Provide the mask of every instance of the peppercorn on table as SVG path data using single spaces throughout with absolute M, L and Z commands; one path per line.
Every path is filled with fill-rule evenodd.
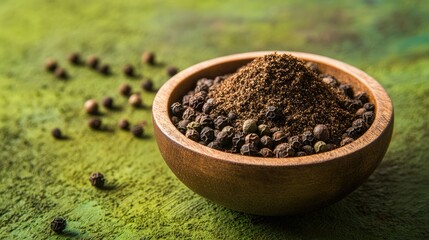
M 429 146 L 428 116 L 429 112 L 429 32 L 429 5 L 418 1 L 385 2 L 381 1 L 326 1 L 315 4 L 295 0 L 287 1 L 276 0 L 244 2 L 236 0 L 221 4 L 217 1 L 91 1 L 5 0 L 0 3 L 0 156 L 0 239 L 59 239 L 63 238 L 98 239 L 314 239 L 423 239 L 429 235 Z M 174 176 L 163 161 L 155 142 L 151 120 L 151 103 L 158 88 L 179 70 L 207 59 L 235 53 L 260 50 L 284 50 L 310 52 L 338 59 L 358 67 L 376 78 L 388 92 L 394 104 L 395 114 L 395 128 L 390 147 L 382 163 L 365 184 L 340 202 L 321 210 L 297 216 L 263 217 L 236 212 L 214 204 L 190 191 Z

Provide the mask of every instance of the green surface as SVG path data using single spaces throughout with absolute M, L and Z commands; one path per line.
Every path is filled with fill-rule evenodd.
M 425 1 L 319 1 L 312 3 L 305 1 L 232 1 L 222 4 L 217 1 L 117 1 L 1 0 L 0 8 L 0 238 L 15 239 L 76 238 L 93 239 L 183 238 L 208 239 L 421 239 L 429 237 L 429 121 L 429 4 Z M 125 81 L 137 88 L 141 80 L 128 80 L 119 73 L 125 63 L 136 64 L 140 73 L 153 79 L 159 88 L 167 79 L 163 67 L 151 67 L 140 65 L 140 53 L 145 50 L 155 50 L 160 62 L 177 66 L 182 69 L 204 60 L 228 54 L 259 50 L 289 50 L 310 52 L 336 58 L 361 68 L 379 81 L 391 96 L 395 109 L 395 130 L 390 147 L 381 165 L 364 185 L 340 202 L 322 210 L 300 216 L 274 218 L 253 216 L 235 212 L 216 205 L 194 194 L 176 179 L 163 161 L 156 147 L 149 109 L 131 110 L 117 93 L 117 86 Z M 111 94 L 124 109 L 118 112 L 103 111 L 105 123 L 113 127 L 120 117 L 127 116 L 134 122 L 144 120 L 148 122 L 146 139 L 135 139 L 126 131 L 94 132 L 86 127 L 86 116 L 82 109 L 83 102 L 90 97 L 99 99 Z M 65 60 L 70 51 L 80 51 L 85 57 L 94 53 L 113 66 L 114 76 L 103 77 L 85 68 L 71 67 Z M 58 81 L 41 67 L 46 57 L 54 57 L 71 73 L 69 81 Z M 93 171 L 103 171 L 113 190 L 98 190 L 90 186 L 88 176 Z M 50 219 L 59 215 L 66 217 L 69 223 L 64 235 L 55 235 L 49 228 Z M 60 127 L 70 139 L 56 142 L 49 133 L 52 127 Z M 155 95 L 144 93 L 144 99 L 148 106 Z

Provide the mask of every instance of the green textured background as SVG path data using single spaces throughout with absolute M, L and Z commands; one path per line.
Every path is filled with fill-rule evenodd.
M 254 1 L 174 1 L 127 1 L 1 0 L 0 8 L 0 238 L 21 239 L 70 238 L 97 239 L 179 238 L 214 239 L 422 239 L 429 236 L 429 47 L 429 3 L 425 1 L 387 1 L 377 0 L 355 1 Z M 300 216 L 269 218 L 238 213 L 213 204 L 190 191 L 174 177 L 162 159 L 156 147 L 149 109 L 132 110 L 126 106 L 126 101 L 117 95 L 117 85 L 127 81 L 137 89 L 140 80 L 128 80 L 119 72 L 125 63 L 137 64 L 139 73 L 152 78 L 158 88 L 168 79 L 163 67 L 151 67 L 140 65 L 140 54 L 145 50 L 155 50 L 160 62 L 177 66 L 182 69 L 204 60 L 228 54 L 259 50 L 289 50 L 310 52 L 336 58 L 361 68 L 379 81 L 391 96 L 395 109 L 395 130 L 390 147 L 382 163 L 366 183 L 345 199 L 325 209 Z M 103 120 L 112 127 L 119 117 L 128 116 L 133 122 L 147 120 L 147 138 L 139 140 L 124 132 L 92 132 L 85 126 L 87 117 L 82 110 L 82 103 L 89 97 L 99 99 L 111 94 L 125 110 L 118 112 L 104 112 Z M 85 56 L 94 53 L 113 66 L 114 76 L 103 77 L 85 68 L 71 67 L 65 60 L 70 51 L 79 51 Z M 54 57 L 71 72 L 69 81 L 59 81 L 42 69 L 46 57 Z M 93 171 L 101 171 L 115 188 L 109 191 L 97 190 L 89 185 L 88 176 Z M 64 235 L 56 235 L 49 228 L 50 219 L 59 215 L 66 217 L 69 224 Z M 60 127 L 71 139 L 64 141 L 55 141 L 50 134 L 52 127 Z M 144 100 L 149 105 L 155 95 L 144 93 Z

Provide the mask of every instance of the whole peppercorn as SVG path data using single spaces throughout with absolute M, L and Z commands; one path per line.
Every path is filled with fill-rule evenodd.
M 47 59 L 45 62 L 44 66 L 46 70 L 50 72 L 54 72 L 57 68 L 58 66 L 58 62 L 55 60 L 51 59 Z
M 272 135 L 271 134 L 270 130 L 268 126 L 264 124 L 260 124 L 258 127 L 258 132 L 260 136 L 268 135 Z
M 308 154 L 304 153 L 306 152 L 300 151 L 296 153 L 297 158 L 298 157 L 302 156 L 306 156 Z
M 59 67 L 58 66 L 55 70 L 54 74 L 56 78 L 61 79 L 67 79 L 68 77 L 68 75 L 67 71 L 63 68 Z
M 327 145 L 326 143 L 327 151 L 330 151 L 338 147 L 334 144 L 328 143 Z
M 230 145 L 231 145 L 232 137 L 232 135 L 225 131 L 220 131 L 220 132 L 216 134 L 216 142 L 218 142 L 221 146 L 226 147 Z
M 264 157 L 273 157 L 274 155 L 273 151 L 271 149 L 267 148 L 262 148 L 259 152 L 260 155 Z
M 172 104 L 170 108 L 171 110 L 172 115 L 179 117 L 181 117 L 182 116 L 185 109 L 184 108 L 179 102 L 176 102 Z
M 214 108 L 214 104 L 207 102 L 206 101 L 202 107 L 202 112 L 206 114 L 210 114 L 210 113 Z
M 257 125 L 257 121 L 254 119 L 249 119 L 245 121 L 244 120 L 243 127 L 243 132 L 246 134 L 252 133 L 256 133 L 258 130 Z
M 250 156 L 256 156 L 260 153 L 258 153 L 258 149 L 254 145 L 250 143 L 245 143 L 247 144 L 242 145 L 240 149 L 240 153 L 243 155 Z
M 354 139 L 349 137 L 344 137 L 346 138 L 342 139 L 341 143 L 340 141 L 340 146 L 343 146 L 348 144 L 354 141 Z
M 314 148 L 312 146 L 308 145 L 304 145 L 303 147 L 302 145 L 302 149 L 306 154 L 311 155 L 309 154 L 314 154 L 315 152 Z
M 146 80 L 142 82 L 140 86 L 141 86 L 142 89 L 148 92 L 154 91 L 153 90 L 153 81 L 150 79 L 146 79 Z
M 363 106 L 363 108 L 367 111 L 374 111 L 375 107 L 374 104 L 370 103 L 365 103 Z
M 190 98 L 189 101 L 189 106 L 193 108 L 198 111 L 201 111 L 203 106 L 205 103 L 205 99 L 203 95 L 201 94 L 196 94 Z
M 315 126 L 313 132 L 315 138 L 319 140 L 324 141 L 328 140 L 330 136 L 329 130 L 327 126 L 322 124 L 319 124 Z
M 245 136 L 245 143 L 250 143 L 256 146 L 258 146 L 258 145 L 260 141 L 260 140 L 259 136 L 255 133 L 251 133 Z
M 189 107 L 183 112 L 182 119 L 183 117 L 183 119 L 192 121 L 195 120 L 196 116 L 196 114 L 194 110 L 195 109 L 193 109 Z
M 133 77 L 135 73 L 134 72 L 134 66 L 130 64 L 128 64 L 124 66 L 122 70 L 122 71 L 124 75 L 129 77 Z
M 103 188 L 105 183 L 105 179 L 103 174 L 99 172 L 95 172 L 90 175 L 89 180 L 92 186 L 99 188 Z
M 302 135 L 302 141 L 303 145 L 312 145 L 314 141 L 314 136 L 312 132 L 310 131 L 305 131 Z
M 278 108 L 274 106 L 268 106 L 265 113 L 265 116 L 267 120 L 274 120 L 277 116 Z
M 236 114 L 233 112 L 229 112 L 227 116 L 229 118 L 230 122 L 232 122 L 236 120 L 237 118 L 237 114 Z
M 225 126 L 221 131 L 225 132 L 232 138 L 234 135 L 234 128 L 231 126 Z
M 211 141 L 213 142 L 210 142 L 207 146 L 214 149 L 219 150 L 223 150 L 222 146 L 216 141 Z
M 197 142 L 200 140 L 200 134 L 194 129 L 187 129 L 185 136 L 190 139 Z
M 308 69 L 316 73 L 317 73 L 319 72 L 318 67 L 315 63 L 311 62 L 306 62 L 305 65 Z
M 172 116 L 171 118 L 171 122 L 175 125 L 181 120 L 176 116 Z
M 97 69 L 99 64 L 99 60 L 98 57 L 97 57 L 93 55 L 88 57 L 86 62 L 87 66 L 93 69 Z
M 130 96 L 128 101 L 131 106 L 136 107 L 141 107 L 142 105 L 142 99 L 139 93 L 135 93 Z
M 346 108 L 350 110 L 351 111 L 355 111 L 363 106 L 362 102 L 360 100 L 352 99 L 354 100 L 349 100 L 346 104 Z
M 198 133 L 201 129 L 201 125 L 197 122 L 193 121 L 194 122 L 190 122 L 187 126 L 187 129 L 192 129 L 197 131 Z
M 144 134 L 144 130 L 142 126 L 140 125 L 136 125 L 131 128 L 131 132 L 135 137 L 139 138 L 143 137 Z
M 345 95 L 350 98 L 353 98 L 354 94 L 353 89 L 349 84 L 341 84 L 339 87 L 339 88 L 344 94 Z
M 284 143 L 280 143 L 282 144 L 277 145 L 273 152 L 274 152 L 275 156 L 278 158 L 292 157 L 295 156 L 295 151 L 290 144 Z
M 351 138 L 355 139 L 359 137 L 361 133 L 357 128 L 353 127 L 349 127 L 346 131 L 347 136 Z
M 188 125 L 190 121 L 185 119 L 180 121 L 179 121 L 177 125 L 177 129 L 183 134 L 185 134 L 187 129 L 187 125 Z
M 362 116 L 363 119 L 368 126 L 371 125 L 374 119 L 374 112 L 370 111 L 366 111 L 368 112 L 365 112 Z
M 335 87 L 339 84 L 338 83 L 334 77 L 330 76 L 326 76 L 322 78 L 322 80 L 324 83 L 333 87 Z
M 89 114 L 97 114 L 98 112 L 98 104 L 94 99 L 90 99 L 88 100 L 84 103 L 84 107 L 85 111 Z
M 201 132 L 200 136 L 201 140 L 208 144 L 209 143 L 213 141 L 215 137 L 213 129 L 209 127 L 204 127 L 201 131 Z
M 127 97 L 131 95 L 132 89 L 130 85 L 123 83 L 125 84 L 122 84 L 120 85 L 118 91 L 119 89 L 119 92 L 122 96 Z
M 149 64 L 150 65 L 154 65 L 155 63 L 155 54 L 152 52 L 144 52 L 142 55 L 142 59 L 143 63 Z
M 286 136 L 285 132 L 281 131 L 278 131 L 274 133 L 273 132 L 272 139 L 276 145 L 282 143 L 286 142 L 287 140 L 287 134 Z
M 226 117 L 222 115 L 219 115 L 214 121 L 215 128 L 220 130 L 224 128 L 224 127 L 229 125 L 229 119 Z
M 67 225 L 66 219 L 65 219 L 61 217 L 55 217 L 51 222 L 50 226 L 53 231 L 57 233 L 62 233 L 65 229 Z
M 114 101 L 112 97 L 107 97 L 103 98 L 102 104 L 105 108 L 110 109 L 114 108 L 113 107 L 113 105 Z
M 232 143 L 235 148 L 240 149 L 243 144 L 245 143 L 245 139 L 243 134 L 241 132 L 234 134 L 234 135 L 232 139 Z
M 108 64 L 102 64 L 99 69 L 99 72 L 104 75 L 109 75 L 111 73 L 110 70 L 110 65 Z
M 277 127 L 272 127 L 271 129 L 270 127 L 270 132 L 273 134 L 278 131 L 281 131 L 281 129 Z
M 202 127 L 208 127 L 213 128 L 214 126 L 214 122 L 212 118 L 210 116 L 206 115 L 201 115 L 200 119 L 199 117 L 199 122 Z
M 262 147 L 272 149 L 274 145 L 274 143 L 271 137 L 267 135 L 265 135 L 260 138 L 260 144 Z
M 51 133 L 53 137 L 57 139 L 61 139 L 62 137 L 62 133 L 60 129 L 59 128 L 56 128 L 52 129 Z
M 367 128 L 367 126 L 364 120 L 360 118 L 355 120 L 354 120 L 352 124 L 352 127 L 356 128 L 357 131 L 361 133 L 363 133 Z
M 169 76 L 171 77 L 177 74 L 178 73 L 178 69 L 176 67 L 170 66 L 166 69 L 166 71 L 168 75 Z
M 101 128 L 102 123 L 101 119 L 96 118 L 92 118 L 88 120 L 88 125 L 91 129 L 98 130 Z
M 364 108 L 360 108 L 355 112 L 355 116 L 358 117 L 362 117 L 363 113 L 367 112 L 366 111 L 366 109 Z
M 79 53 L 73 52 L 75 53 L 71 53 L 67 56 L 69 57 L 67 58 L 70 63 L 74 65 L 78 65 L 81 64 L 81 58 Z
M 363 103 L 367 103 L 369 100 L 367 93 L 363 92 L 358 92 L 360 93 L 356 94 L 355 99 L 361 101 Z
M 315 143 L 314 148 L 316 153 L 325 152 L 328 150 L 326 143 L 322 141 L 319 141 Z
M 185 106 L 189 106 L 189 100 L 192 96 L 193 92 L 192 94 L 186 94 L 188 95 L 183 96 L 182 100 L 182 104 Z
M 300 137 L 298 136 L 291 136 L 293 137 L 289 137 L 288 142 L 294 149 L 298 149 L 300 148 L 302 144 L 301 145 Z
M 123 130 L 128 130 L 130 125 L 129 121 L 126 119 L 122 119 L 118 121 L 118 127 Z

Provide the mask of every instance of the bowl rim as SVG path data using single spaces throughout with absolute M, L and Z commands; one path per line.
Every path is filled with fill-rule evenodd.
M 260 166 L 298 166 L 309 165 L 328 162 L 339 158 L 343 158 L 365 148 L 377 139 L 386 130 L 393 118 L 393 106 L 390 98 L 382 86 L 373 78 L 361 70 L 343 62 L 327 57 L 309 53 L 289 51 L 256 51 L 229 55 L 208 60 L 198 63 L 185 69 L 169 79 L 158 91 L 153 102 L 152 111 L 153 119 L 154 123 L 165 136 L 170 140 L 192 152 L 206 156 L 208 158 L 224 161 L 234 164 Z M 361 136 L 351 143 L 327 152 L 298 157 L 278 158 L 273 157 L 271 158 L 248 156 L 216 150 L 189 139 L 184 135 L 178 131 L 171 121 L 169 116 L 170 106 L 168 106 L 169 98 L 171 94 L 180 84 L 184 80 L 208 68 L 222 63 L 249 60 L 272 53 L 285 54 L 290 54 L 300 59 L 307 61 L 322 62 L 330 67 L 346 73 L 359 81 L 369 90 L 374 97 L 375 111 L 375 118 L 369 129 Z

